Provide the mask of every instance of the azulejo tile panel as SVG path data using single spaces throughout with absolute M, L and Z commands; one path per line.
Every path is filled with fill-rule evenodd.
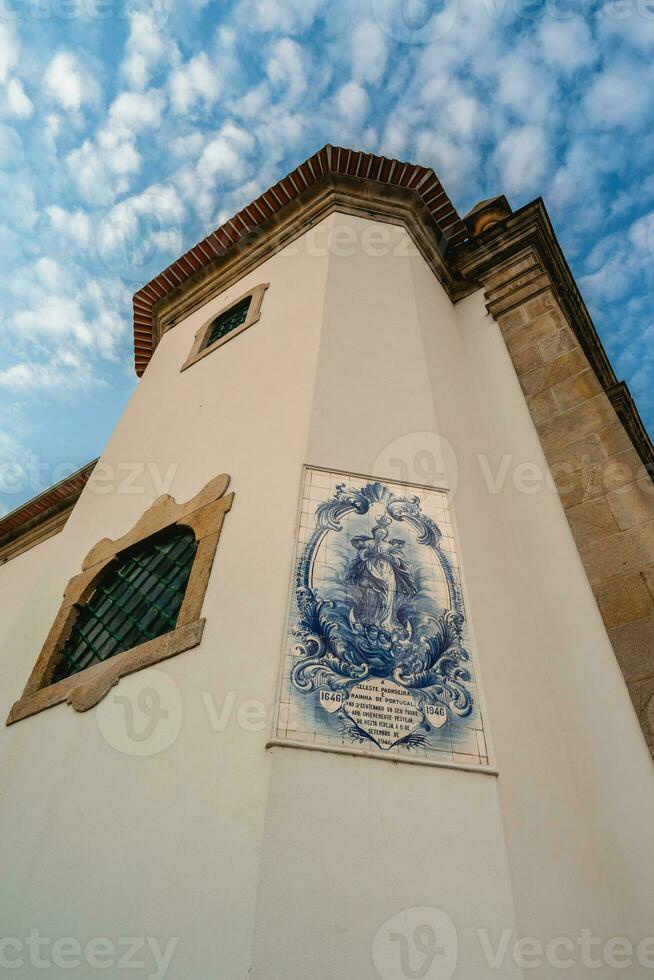
M 448 497 L 446 491 L 306 468 L 297 540 L 296 559 L 276 726 L 276 739 L 317 748 L 361 752 L 410 761 L 488 767 L 489 760 L 462 592 Z

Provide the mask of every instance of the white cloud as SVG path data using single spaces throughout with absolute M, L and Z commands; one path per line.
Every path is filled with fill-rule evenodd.
M 338 112 L 350 126 L 360 126 L 370 111 L 370 100 L 366 90 L 355 82 L 349 82 L 344 85 L 336 92 L 335 101 Z
M 549 148 L 547 136 L 543 130 L 534 126 L 525 126 L 510 132 L 500 141 L 495 154 L 496 162 L 500 169 L 503 189 L 509 194 L 526 194 L 537 193 L 541 187 L 549 165 Z
M 179 159 L 187 160 L 198 156 L 204 145 L 205 139 L 202 133 L 199 129 L 195 129 L 182 136 L 178 137 L 171 142 L 170 149 L 173 156 Z
M 31 182 L 25 177 L 21 177 L 17 174 L 13 175 L 0 173 L 0 199 L 2 203 L 2 220 L 15 230 L 21 233 L 31 232 L 38 221 L 39 215 L 36 202 L 36 196 Z
M 63 108 L 68 111 L 78 111 L 84 103 L 93 103 L 97 97 L 97 85 L 88 72 L 83 69 L 74 55 L 69 52 L 61 51 L 49 63 L 44 76 L 44 86 L 47 93 Z
M 248 91 L 241 99 L 237 100 L 234 106 L 235 115 L 248 119 L 257 119 L 263 117 L 270 108 L 271 94 L 269 83 L 261 83 Z
M 80 195 L 84 201 L 97 205 L 109 204 L 128 189 L 129 183 L 125 177 L 118 178 L 113 170 L 107 163 L 98 149 L 90 140 L 86 140 L 79 148 L 73 151 L 67 156 L 66 161 L 70 176 L 74 182 Z
M 91 363 L 72 350 L 62 350 L 46 361 L 35 361 L 23 360 L 0 371 L 0 387 L 21 395 L 34 391 L 40 394 L 50 391 L 59 393 L 66 390 L 85 391 L 92 387 L 104 384 L 103 379 L 95 377 Z
M 126 91 L 119 94 L 109 108 L 107 128 L 116 131 L 120 131 L 122 135 L 129 137 L 133 133 L 159 125 L 164 105 L 163 95 L 155 89 L 143 93 Z
M 549 123 L 555 107 L 558 85 L 557 77 L 535 61 L 528 50 L 504 53 L 493 65 L 493 70 L 497 75 L 498 87 L 494 95 L 501 105 L 507 108 L 531 125 Z
M 590 86 L 585 99 L 585 109 L 588 121 L 599 129 L 608 129 L 614 127 L 632 129 L 641 123 L 653 106 L 652 83 L 654 79 L 651 71 L 647 71 L 635 64 L 622 63 L 606 68 L 600 75 L 596 76 Z
M 252 159 L 257 149 L 257 141 L 253 133 L 230 121 L 226 123 L 207 140 L 196 162 L 182 166 L 173 176 L 173 181 L 183 199 L 204 222 L 210 222 L 218 209 L 218 204 L 224 205 L 233 189 L 252 179 L 253 164 Z
M 49 289 L 57 289 L 66 279 L 64 271 L 58 262 L 51 257 L 43 256 L 36 261 L 34 268 L 37 281 Z
M 21 433 L 21 439 L 16 438 L 16 431 L 20 426 L 20 421 L 17 417 L 15 407 L 11 410 L 0 409 L 0 493 L 15 494 L 25 487 L 28 477 L 27 469 L 25 463 L 29 456 L 28 448 L 22 441 L 25 437 L 25 433 Z M 9 512 L 14 506 L 13 500 L 9 508 L 0 502 L 0 516 Z
M 13 30 L 8 26 L 0 22 L 0 83 L 6 82 L 12 69 L 17 65 L 20 49 L 18 40 Z
M 21 139 L 17 131 L 11 126 L 0 124 L 0 164 L 8 170 L 15 166 L 21 161 L 23 153 Z
M 237 10 L 237 21 L 241 28 L 268 33 L 292 34 L 299 33 L 310 27 L 321 8 L 327 6 L 326 0 L 242 0 Z
M 477 157 L 473 147 L 435 133 L 430 128 L 419 133 L 416 141 L 417 157 L 424 166 L 432 166 L 448 192 L 452 194 L 468 186 L 477 166 Z
M 46 208 L 46 212 L 53 228 L 62 236 L 72 241 L 82 248 L 87 248 L 92 242 L 92 225 L 89 215 L 80 209 L 68 211 L 57 205 L 51 205 Z
M 177 60 L 179 56 L 176 44 L 170 39 L 170 35 L 157 21 L 152 12 L 135 11 L 129 14 L 130 33 L 125 48 L 125 55 L 120 69 L 130 86 L 139 89 L 145 88 L 156 70 L 160 67 Z
M 606 12 L 606 16 L 600 16 L 597 21 L 599 35 L 605 48 L 610 49 L 627 43 L 641 53 L 650 58 L 654 50 L 654 11 L 648 0 L 639 0 L 635 3 L 599 8 L 602 13 Z
M 633 223 L 629 230 L 628 235 L 630 241 L 642 258 L 651 264 L 654 253 L 654 210 L 642 216 Z
M 351 47 L 352 73 L 354 81 L 371 84 L 376 84 L 383 78 L 386 68 L 388 53 L 388 41 L 387 37 L 374 22 L 365 20 L 359 23 L 352 32 Z
M 112 208 L 102 220 L 98 228 L 97 241 L 99 255 L 107 268 L 128 282 L 139 283 L 147 281 L 159 272 L 183 251 L 182 226 L 185 216 L 185 207 L 174 187 L 156 183 L 142 193 L 123 200 Z
M 6 88 L 6 106 L 9 114 L 19 118 L 27 118 L 33 114 L 33 104 L 25 92 L 21 82 L 16 78 L 11 78 L 8 82 Z
M 61 127 L 61 117 L 55 113 L 49 113 L 45 118 L 43 128 L 43 135 L 45 144 L 52 152 L 56 152 L 56 147 L 57 139 L 59 135 Z
M 43 360 L 44 350 L 49 354 L 48 361 L 56 361 L 62 350 L 70 350 L 85 358 L 99 357 L 114 360 L 130 325 L 123 312 L 129 309 L 129 291 L 120 281 L 90 276 L 85 270 L 68 263 L 64 266 L 50 256 L 44 256 L 14 279 L 12 286 L 15 302 L 15 312 L 7 319 L 7 329 L 11 332 L 18 365 L 36 359 L 31 355 L 35 350 L 37 364 Z M 27 377 L 23 369 L 5 376 L 16 384 L 27 384 Z
M 104 125 L 97 132 L 96 142 L 85 140 L 82 146 L 71 152 L 66 159 L 70 174 L 84 200 L 94 204 L 109 204 L 129 189 L 131 177 L 141 170 L 141 157 L 134 141 L 140 134 L 159 125 L 165 103 L 161 93 L 155 90 L 144 92 L 121 92 L 110 106 Z
M 561 21 L 547 16 L 542 20 L 538 32 L 542 53 L 547 63 L 566 72 L 572 72 L 591 65 L 597 60 L 597 47 L 593 39 L 591 30 L 587 22 L 579 16 L 574 16 Z
M 443 121 L 449 132 L 453 133 L 463 139 L 472 139 L 482 127 L 485 121 L 485 112 L 475 98 L 460 92 L 452 91 L 449 98 L 446 98 L 443 107 Z
M 255 146 L 254 138 L 248 132 L 232 123 L 227 123 L 221 130 L 218 135 L 207 144 L 200 157 L 198 168 L 199 175 L 206 178 L 219 177 L 228 178 L 235 182 L 241 178 L 246 156 L 252 152 Z
M 286 111 L 280 110 L 275 118 L 275 126 L 270 126 L 265 118 L 261 119 L 255 131 L 258 148 L 261 162 L 260 169 L 263 173 L 269 173 L 268 186 L 278 178 L 272 167 L 278 164 L 290 154 L 298 155 L 305 141 L 310 122 L 304 114 L 292 110 Z
M 184 65 L 172 72 L 169 81 L 172 107 L 179 113 L 188 113 L 200 100 L 206 106 L 213 104 L 218 97 L 220 90 L 220 84 L 218 74 L 205 52 L 201 52 Z
M 271 84 L 285 92 L 285 102 L 293 104 L 305 94 L 307 86 L 307 74 L 305 64 L 305 54 L 299 44 L 289 38 L 282 38 L 274 46 L 266 67 L 267 74 Z

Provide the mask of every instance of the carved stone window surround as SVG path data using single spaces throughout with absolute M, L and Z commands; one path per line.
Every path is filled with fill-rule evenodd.
M 228 342 L 256 323 L 260 319 L 262 302 L 270 283 L 261 283 L 238 296 L 209 317 L 197 331 L 190 354 L 180 370 L 183 371 Z M 244 322 L 221 338 L 208 346 L 207 341 L 214 323 L 220 316 L 239 304 L 248 297 L 252 298 Z
M 103 539 L 92 548 L 83 563 L 81 572 L 70 580 L 65 590 L 62 604 L 20 699 L 14 704 L 7 719 L 8 725 L 60 703 L 67 702 L 77 711 L 85 711 L 96 705 L 122 677 L 197 646 L 201 642 L 205 621 L 201 616 L 202 606 L 224 519 L 232 506 L 234 493 L 226 494 L 231 478 L 223 474 L 210 481 L 192 500 L 179 504 L 167 494 L 157 498 L 130 531 L 117 540 Z M 173 525 L 181 525 L 194 531 L 198 545 L 186 591 L 175 629 L 54 683 L 50 682 L 61 650 L 77 617 L 79 607 L 89 599 L 102 572 L 122 553 Z

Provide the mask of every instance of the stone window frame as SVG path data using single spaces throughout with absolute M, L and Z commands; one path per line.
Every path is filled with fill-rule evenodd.
M 83 562 L 81 572 L 72 578 L 65 589 L 63 601 L 23 692 L 10 711 L 6 724 L 11 724 L 65 701 L 80 713 L 94 707 L 122 677 L 198 646 L 201 641 L 205 623 L 201 611 L 225 516 L 232 507 L 234 493 L 226 494 L 231 479 L 226 473 L 211 480 L 193 499 L 179 505 L 169 494 L 158 497 L 125 535 L 115 541 L 105 537 L 92 548 Z M 96 587 L 98 577 L 124 552 L 176 524 L 192 529 L 196 535 L 197 549 L 175 629 L 86 668 L 55 683 L 51 680 L 62 648 L 69 636 L 81 605 L 88 601 Z
M 263 300 L 270 283 L 261 283 L 251 288 L 229 302 L 205 321 L 197 331 L 190 354 L 180 370 L 182 372 L 200 360 L 239 335 L 252 326 L 260 319 Z M 207 342 L 213 325 L 218 318 L 249 297 L 251 297 L 251 302 L 244 322 L 221 338 L 208 346 Z

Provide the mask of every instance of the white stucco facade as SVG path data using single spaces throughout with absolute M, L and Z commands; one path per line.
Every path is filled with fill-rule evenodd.
M 202 611 L 207 623 L 201 646 L 123 681 L 106 698 L 148 684 L 171 698 L 170 745 L 147 755 L 112 738 L 106 703 L 82 715 L 62 704 L 2 730 L 2 935 L 24 941 L 35 927 L 49 938 L 74 937 L 82 946 L 97 937 L 154 939 L 162 950 L 173 939 L 170 962 L 158 969 L 148 944 L 133 958 L 144 962 L 132 976 L 219 977 L 223 980 L 344 980 L 404 976 L 383 941 L 385 924 L 404 910 L 443 910 L 459 934 L 456 971 L 419 975 L 470 978 L 559 977 L 553 961 L 531 969 L 512 953 L 515 941 L 533 936 L 544 946 L 562 936 L 575 948 L 557 947 L 558 958 L 574 957 L 570 976 L 614 977 L 617 970 L 600 950 L 617 936 L 638 944 L 652 933 L 654 779 L 649 756 L 559 499 L 547 482 L 545 460 L 503 339 L 479 292 L 454 305 L 402 228 L 336 213 L 172 328 L 162 340 L 63 533 L 0 568 L 0 641 L 5 715 L 19 696 L 58 609 L 64 587 L 98 539 L 124 535 L 161 491 L 188 500 L 221 471 L 230 474 L 236 498 L 223 530 Z M 268 749 L 285 631 L 303 465 L 395 480 L 407 466 L 410 481 L 428 483 L 424 460 L 438 462 L 438 485 L 451 489 L 470 628 L 473 633 L 492 754 L 490 771 L 465 771 L 277 746 Z M 233 298 L 261 282 L 269 283 L 259 323 L 181 373 L 198 328 Z M 13 975 L 37 976 L 27 946 L 7 946 L 6 959 L 25 960 Z M 84 956 L 77 969 L 51 962 L 47 976 L 97 975 Z M 601 939 L 597 969 L 585 963 L 584 930 Z M 408 912 L 406 937 L 431 921 L 429 912 Z M 511 931 L 500 967 L 488 961 L 506 929 Z M 643 956 L 625 975 L 654 976 Z

